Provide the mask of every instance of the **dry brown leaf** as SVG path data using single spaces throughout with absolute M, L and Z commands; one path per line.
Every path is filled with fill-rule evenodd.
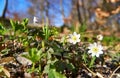
M 10 78 L 10 73 L 7 69 L 3 68 L 3 71 L 5 75 L 9 78 Z
M 118 8 L 110 12 L 113 14 L 116 14 L 120 12 L 120 5 Z
M 0 61 L 0 63 L 4 63 L 9 62 L 14 60 L 14 57 L 4 57 L 6 58 L 2 58 Z
M 120 51 L 120 44 L 117 44 L 115 47 L 115 52 L 116 52 Z
M 101 8 L 97 8 L 95 11 L 95 13 L 97 17 L 102 19 L 106 17 L 109 17 L 111 15 L 109 13 L 101 10 Z

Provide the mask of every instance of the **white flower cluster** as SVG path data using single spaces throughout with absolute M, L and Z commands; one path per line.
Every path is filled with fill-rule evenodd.
M 95 43 L 89 45 L 88 49 L 89 49 L 88 53 L 89 53 L 93 56 L 99 57 L 101 53 L 102 55 L 103 53 L 103 48 L 101 44 L 100 46 L 100 44 L 95 42 Z M 75 43 L 80 42 L 80 34 L 77 34 L 75 31 L 74 33 L 69 35 L 68 43 L 69 42 L 73 44 L 77 44 Z M 98 40 L 102 40 L 103 38 L 103 36 L 102 35 L 98 35 L 97 38 Z
M 103 54 L 103 50 L 102 52 L 103 48 L 100 44 L 94 43 L 92 44 L 90 44 L 88 48 L 89 49 L 88 53 L 89 53 L 93 56 L 99 57 L 100 54 Z M 77 34 L 75 31 L 74 33 L 69 35 L 68 43 L 69 42 L 73 44 L 77 44 L 75 43 L 80 42 L 80 34 Z M 101 35 L 97 35 L 97 38 L 100 42 L 103 38 L 103 36 Z M 36 16 L 35 18 L 34 16 L 33 21 L 34 24 L 38 22 L 38 18 Z
M 103 38 L 103 35 L 99 34 L 101 35 L 97 35 L 97 38 L 100 42 Z
M 103 48 L 100 44 L 96 43 L 92 43 L 94 44 L 90 44 L 88 48 L 89 49 L 88 53 L 89 53 L 93 56 L 99 57 L 101 53 L 102 54 L 103 54 L 103 50 L 102 52 Z
M 78 42 L 80 42 L 80 34 L 77 34 L 75 31 L 74 33 L 69 35 L 70 38 L 68 40 L 70 43 L 75 44 Z

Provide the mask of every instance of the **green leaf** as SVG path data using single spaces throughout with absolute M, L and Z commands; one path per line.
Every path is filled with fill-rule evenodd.
M 80 32 L 85 32 L 87 28 L 87 26 L 85 22 L 81 25 L 80 30 Z
M 54 69 L 50 69 L 49 73 L 48 74 L 48 78 L 66 78 L 65 75 L 59 73 Z
M 41 59 L 41 57 L 45 56 L 43 55 L 41 50 L 39 50 L 36 48 L 32 48 L 31 50 L 30 48 L 28 55 L 23 55 L 24 57 L 30 60 L 34 63 L 35 63 Z
M 51 47 L 50 49 L 49 47 L 48 52 L 53 53 L 54 53 L 54 51 Z
M 92 57 L 91 62 L 90 60 L 89 68 L 93 67 L 93 65 L 95 62 L 96 57 L 94 57 L 96 56 Z
M 13 30 L 15 31 L 15 22 L 12 20 L 10 20 L 10 24 L 11 24 Z
M 25 27 L 28 23 L 28 19 L 26 17 L 24 20 L 23 18 L 22 25 Z
M 54 53 L 54 50 L 51 48 L 49 48 L 47 52 L 47 59 L 51 59 L 53 57 L 50 55 Z
M 50 64 L 49 64 L 45 66 L 44 69 L 43 73 L 48 73 L 50 68 Z
M 67 67 L 69 70 L 72 70 L 76 67 L 71 63 L 69 63 L 68 62 Z
M 3 70 L 3 66 L 0 66 L 0 72 L 4 71 Z
M 49 51 L 47 53 L 47 59 L 51 59 L 52 56 L 51 55 Z
M 87 62 L 87 57 L 88 57 L 86 53 L 85 51 L 82 57 L 82 59 L 83 59 L 86 64 Z

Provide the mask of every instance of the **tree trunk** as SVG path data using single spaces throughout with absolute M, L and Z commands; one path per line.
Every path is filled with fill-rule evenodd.
M 8 4 L 8 0 L 5 0 L 5 6 L 2 14 L 2 18 L 5 18 L 5 15 L 7 10 Z
M 63 0 L 60 0 L 60 5 L 62 17 L 63 20 L 65 17 L 63 6 Z
M 50 24 L 49 15 L 49 2 L 50 1 L 46 0 L 46 7 L 45 5 L 46 9 L 45 8 L 46 16 L 46 23 L 49 24 Z
M 76 6 L 77 8 L 78 19 L 80 24 L 84 23 L 82 21 L 80 9 L 79 6 L 80 8 L 79 4 L 79 0 L 77 0 Z

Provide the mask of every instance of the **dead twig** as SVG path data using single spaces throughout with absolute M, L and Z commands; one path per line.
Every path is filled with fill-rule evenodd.
M 98 73 L 95 73 L 87 67 L 86 66 L 84 63 L 83 65 L 89 72 L 93 74 L 93 76 L 98 76 L 100 78 L 104 78 L 101 74 L 97 72 Z
M 113 78 L 112 77 L 115 73 L 120 67 L 120 64 L 113 72 L 109 78 Z

